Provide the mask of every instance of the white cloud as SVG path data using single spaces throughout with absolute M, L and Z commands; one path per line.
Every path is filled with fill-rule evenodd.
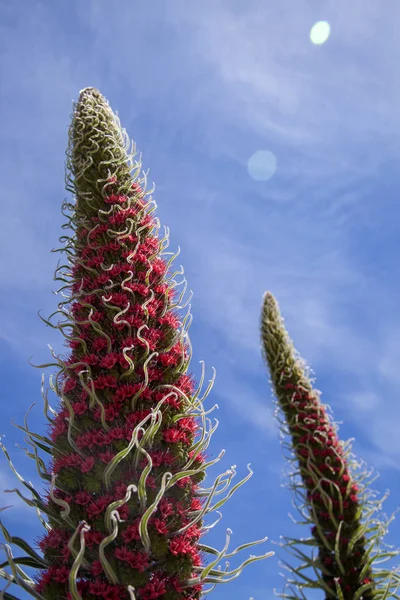
M 243 149 L 226 136 L 225 126 L 229 123 L 242 137 L 242 144 L 264 140 L 264 144 L 253 148 L 250 153 L 263 148 L 267 140 L 269 149 L 274 150 L 273 144 L 290 144 L 293 150 L 302 150 L 301 163 L 279 162 L 279 170 L 286 175 L 306 175 L 320 181 L 328 176 L 352 177 L 372 172 L 382 160 L 382 147 L 389 143 L 391 153 L 400 154 L 387 137 L 400 129 L 395 103 L 400 87 L 400 80 L 395 71 L 392 56 L 399 52 L 398 42 L 387 37 L 388 20 L 381 15 L 376 4 L 370 0 L 348 3 L 330 1 L 319 12 L 306 1 L 297 2 L 295 11 L 292 4 L 283 2 L 272 6 L 252 1 L 244 5 L 220 0 L 212 3 L 212 15 L 203 5 L 192 5 L 190 10 L 183 10 L 183 2 L 170 2 L 168 14 L 170 22 L 175 26 L 179 41 L 180 31 L 185 30 L 185 37 L 198 61 L 210 70 L 208 81 L 200 80 L 202 90 L 196 91 L 202 99 L 195 104 L 206 107 L 209 126 L 204 133 L 214 154 L 217 150 L 243 163 Z M 315 48 L 307 38 L 317 11 L 332 24 L 333 31 L 327 47 Z M 394 2 L 390 2 L 391 21 L 399 14 L 399 6 Z M 298 105 L 295 118 L 287 118 L 287 107 Z M 360 152 L 360 144 L 371 142 L 368 153 Z M 380 72 L 370 68 L 379 63 Z
M 274 419 L 274 411 L 268 397 L 268 390 L 266 385 L 265 399 L 259 395 L 250 384 L 244 385 L 242 380 L 238 379 L 235 375 L 234 369 L 226 369 L 218 375 L 218 386 L 214 396 L 221 406 L 222 402 L 227 409 L 234 408 L 240 417 L 240 420 L 250 424 L 254 429 L 259 430 L 265 435 L 276 435 L 277 425 Z
M 259 310 L 265 288 L 276 294 L 296 346 L 313 367 L 328 369 L 338 378 L 349 375 L 376 380 L 380 375 L 397 386 L 396 339 L 350 321 L 358 300 L 370 324 L 377 313 L 382 322 L 391 322 L 396 312 L 386 309 L 385 289 L 374 289 L 374 278 L 363 274 L 352 257 L 350 244 L 354 222 L 366 223 L 369 215 L 359 187 L 360 177 L 371 177 L 386 159 L 399 157 L 397 140 L 400 128 L 396 100 L 400 92 L 399 77 L 393 66 L 400 46 L 392 31 L 400 8 L 391 0 L 384 15 L 373 0 L 329 1 L 319 10 L 302 0 L 294 6 L 284 2 L 268 6 L 262 3 L 215 0 L 199 4 L 172 0 L 152 14 L 144 6 L 118 2 L 119 9 L 110 12 L 104 3 L 93 1 L 77 8 L 77 19 L 90 33 L 90 56 L 79 62 L 73 46 L 63 53 L 58 46 L 51 56 L 46 50 L 53 44 L 52 19 L 38 9 L 29 34 L 40 40 L 34 47 L 35 69 L 25 78 L 16 72 L 6 85 L 19 97 L 27 96 L 33 107 L 30 114 L 21 103 L 5 122 L 6 139 L 24 149 L 30 160 L 10 167 L 9 199 L 4 212 L 10 228 L 0 243 L 0 252 L 10 258 L 2 264 L 1 275 L 17 293 L 35 291 L 25 302 L 3 299 L 3 339 L 15 348 L 47 342 L 45 329 L 27 333 L 32 321 L 26 315 L 29 305 L 40 308 L 49 292 L 44 289 L 51 267 L 49 223 L 57 236 L 52 200 L 53 184 L 42 188 L 44 174 L 52 171 L 64 150 L 71 100 L 84 85 L 104 83 L 104 90 L 134 139 L 138 128 L 146 143 L 146 169 L 156 157 L 160 179 L 156 194 L 162 213 L 164 201 L 174 224 L 173 239 L 184 242 L 192 270 L 189 285 L 195 292 L 194 307 L 199 319 L 219 333 L 226 352 L 249 373 L 260 373 Z M 277 154 L 277 173 L 267 184 L 251 181 L 246 172 L 247 158 L 262 148 Z M 316 49 L 309 41 L 310 27 L 321 17 L 333 26 L 328 43 Z M 355 411 L 360 406 L 364 387 L 352 394 Z M 20 63 L 24 64 L 24 49 L 12 46 Z M 142 133 L 139 126 L 145 113 L 150 130 Z M 262 414 L 266 424 L 269 416 L 255 403 L 253 414 Z M 18 231 L 25 244 L 14 245 L 14 232 Z M 160 127 L 167 127 L 168 137 L 160 134 Z M 386 407 L 395 404 L 386 394 Z M 110 32 L 118 32 L 109 46 Z M 382 397 L 384 388 L 374 387 Z M 19 37 L 26 32 L 20 24 Z M 371 394 L 364 401 L 374 402 Z

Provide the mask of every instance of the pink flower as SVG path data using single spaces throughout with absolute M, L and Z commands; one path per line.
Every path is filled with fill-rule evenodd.
M 113 242 L 109 242 L 105 249 L 112 252 L 117 252 L 120 250 L 121 246 L 119 242 L 117 241 L 111 241 Z
M 57 459 L 54 464 L 54 473 L 58 473 L 61 468 L 75 467 L 79 467 L 81 464 L 81 458 L 78 454 L 72 453 L 70 455 L 64 456 Z

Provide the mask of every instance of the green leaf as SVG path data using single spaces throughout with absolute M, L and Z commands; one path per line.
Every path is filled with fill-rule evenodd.
M 7 592 L 3 592 L 3 596 L 4 600 L 21 600 L 14 596 L 14 595 Z
M 33 559 L 37 562 L 41 564 L 41 568 L 46 568 L 49 566 L 44 558 L 43 558 L 37 553 L 35 551 L 26 541 L 19 537 L 12 536 L 10 542 L 12 544 L 17 546 L 23 550 Z
M 14 563 L 19 564 L 37 569 L 41 569 L 46 568 L 48 567 L 47 563 L 46 563 L 42 560 L 39 561 L 33 558 L 28 556 L 29 557 L 19 557 L 13 558 Z M 0 569 L 9 565 L 8 561 L 6 561 L 0 564 Z
M 89 493 L 99 493 L 101 489 L 101 480 L 100 480 L 93 476 L 89 475 L 85 475 L 83 476 L 84 484 L 84 489 Z

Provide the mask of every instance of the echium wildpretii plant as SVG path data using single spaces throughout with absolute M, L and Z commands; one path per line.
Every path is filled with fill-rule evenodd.
M 51 410 L 45 393 L 45 413 L 50 422 L 48 436 L 41 436 L 24 427 L 39 473 L 49 485 L 45 498 L 17 474 L 33 496 L 24 500 L 36 509 L 46 532 L 37 543 L 43 557 L 20 538 L 14 538 L 2 524 L 7 560 L 1 567 L 0 575 L 30 593 L 32 597 L 44 600 L 182 600 L 197 599 L 217 584 L 235 579 L 247 564 L 271 554 L 251 556 L 236 568 L 222 570 L 220 562 L 260 542 L 252 542 L 229 552 L 230 529 L 221 552 L 201 543 L 202 536 L 212 525 L 203 521 L 208 514 L 218 509 L 252 473 L 231 488 L 235 467 L 218 476 L 209 488 L 200 487 L 208 467 L 222 458 L 208 459 L 206 451 L 216 426 L 208 419 L 202 402 L 213 384 L 200 396 L 204 380 L 204 368 L 197 391 L 188 370 L 191 352 L 188 331 L 191 319 L 189 303 L 183 300 L 187 282 L 175 280 L 184 270 L 172 271 L 173 253 L 167 252 L 169 232 L 159 239 L 159 221 L 151 215 L 156 206 L 146 190 L 146 176 L 141 177 L 141 165 L 120 123 L 101 94 L 93 88 L 83 90 L 75 106 L 69 136 L 67 189 L 74 194 L 74 201 L 63 205 L 73 235 L 60 238 L 67 260 L 55 273 L 63 285 L 60 291 L 65 298 L 46 323 L 62 332 L 71 351 L 66 357 L 54 355 L 57 372 L 49 384 L 60 400 L 59 411 Z M 10 544 L 15 544 L 27 552 L 27 557 L 14 557 Z M 33 581 L 22 569 L 21 564 L 39 569 Z M 39 456 L 40 450 L 52 456 L 49 465 Z M 189 306 L 183 318 L 177 310 Z M 6 591 L 3 598 L 16 598 Z M 62 319 L 54 324 L 55 315 Z
M 369 491 L 371 473 L 363 472 L 351 453 L 350 442 L 344 443 L 338 439 L 336 426 L 327 412 L 327 406 L 321 403 L 318 391 L 314 389 L 310 370 L 295 350 L 286 330 L 276 301 L 272 294 L 265 293 L 261 319 L 261 329 L 263 353 L 269 367 L 273 389 L 275 394 L 284 448 L 289 451 L 288 459 L 293 468 L 290 474 L 290 486 L 295 504 L 302 517 L 301 524 L 312 526 L 311 537 L 298 539 L 284 538 L 282 545 L 302 563 L 296 568 L 284 563 L 293 576 L 286 585 L 291 591 L 278 595 L 285 598 L 305 598 L 303 589 L 321 589 L 326 599 L 351 600 L 369 600 L 373 598 L 400 597 L 395 594 L 399 581 L 398 572 L 374 566 L 400 554 L 381 541 L 393 517 L 380 522 L 377 514 L 384 499 L 374 500 L 374 493 Z

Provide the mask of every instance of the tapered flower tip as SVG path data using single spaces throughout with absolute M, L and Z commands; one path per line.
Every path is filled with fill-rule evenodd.
M 262 351 L 269 364 L 271 357 L 277 355 L 278 347 L 282 349 L 282 344 L 289 349 L 292 345 L 284 326 L 284 321 L 281 314 L 278 302 L 272 293 L 268 291 L 263 295 L 263 303 L 261 311 L 260 328 L 262 347 Z
M 92 87 L 88 87 L 83 89 L 79 91 L 79 97 L 81 98 L 86 95 L 100 95 L 101 97 L 101 94 L 97 88 Z
M 262 319 L 264 322 L 273 320 L 275 322 L 280 320 L 280 313 L 279 306 L 277 301 L 271 292 L 267 291 L 264 295 L 263 298 L 262 315 Z
M 99 90 L 93 87 L 87 87 L 80 91 L 78 100 L 75 105 L 75 115 L 86 113 L 88 109 L 91 114 L 93 110 L 105 110 L 107 114 L 111 115 L 111 111 L 108 100 L 103 96 Z

